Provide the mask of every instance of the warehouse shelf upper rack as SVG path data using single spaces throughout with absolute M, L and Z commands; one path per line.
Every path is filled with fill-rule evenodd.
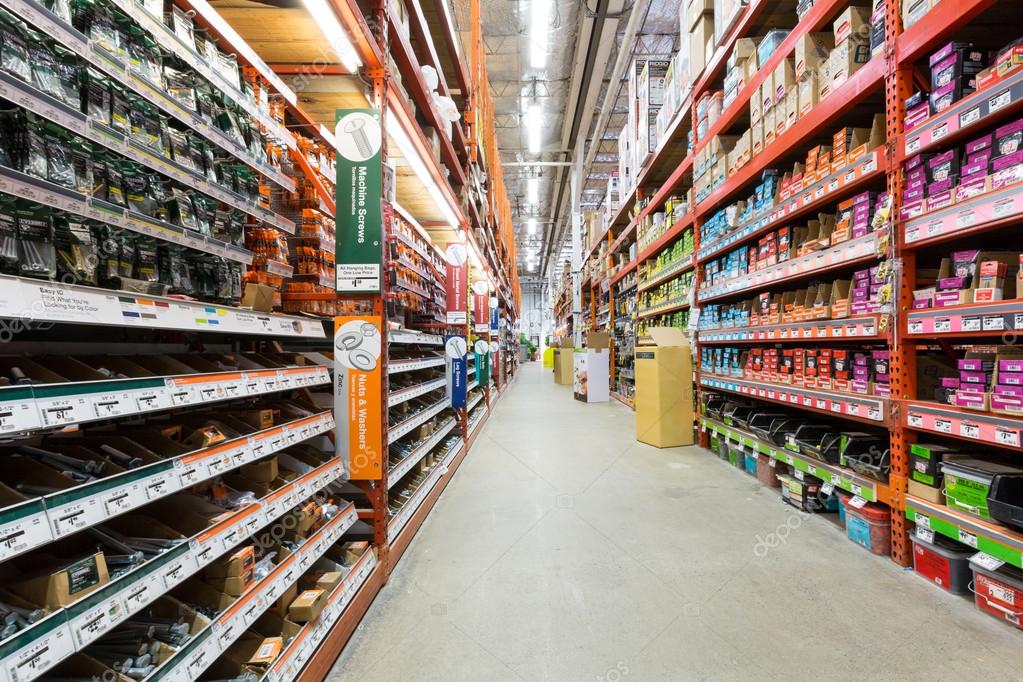
M 888 424 L 890 419 L 889 400 L 885 398 L 861 394 L 843 393 L 798 387 L 790 385 L 730 378 L 700 372 L 699 381 L 701 386 L 756 398 L 761 400 L 790 405 L 801 409 L 857 421 L 879 426 Z
M 97 220 L 138 233 L 199 251 L 219 256 L 235 262 L 250 264 L 253 260 L 253 254 L 248 250 L 199 233 L 107 202 L 60 186 L 46 180 L 34 177 L 6 167 L 0 167 L 0 192 L 25 199 L 80 216 Z M 2 91 L 2 75 L 0 75 L 0 91 Z
M 947 207 L 922 214 L 904 222 L 905 249 L 914 249 L 945 242 L 1012 225 L 1023 217 L 1023 183 L 983 193 Z
M 849 267 L 878 259 L 877 250 L 880 237 L 879 233 L 868 233 L 862 237 L 841 243 L 828 249 L 792 259 L 727 281 L 698 291 L 698 300 L 703 303 L 746 294 L 753 290 L 757 290 L 767 285 L 776 285 L 802 279 L 813 278 L 825 273 Z
M 294 191 L 296 183 L 278 169 L 255 157 L 234 140 L 216 127 L 206 124 L 195 114 L 136 72 L 129 69 L 125 63 L 88 39 L 73 27 L 33 0 L 2 0 L 1 4 L 28 22 L 33 24 L 97 68 L 131 88 L 137 94 L 222 148 L 247 165 L 286 189 Z M 261 112 L 239 91 L 228 83 L 191 48 L 187 46 L 160 20 L 148 14 L 147 10 L 132 0 L 117 0 L 117 6 L 134 18 L 153 35 L 163 48 L 177 55 L 225 93 L 232 97 L 233 101 L 259 120 L 280 139 L 294 145 L 293 137 L 280 125 Z M 11 79 L 6 79 L 3 84 L 8 88 Z
M 432 367 L 443 366 L 446 362 L 446 358 L 442 356 L 429 356 L 422 358 L 415 358 L 404 360 L 397 360 L 391 361 L 388 365 L 388 374 L 393 374 L 401 372 L 415 371 Z
M 144 466 L 5 508 L 0 536 L 10 538 L 22 537 L 19 543 L 5 543 L 0 560 L 6 560 L 34 547 L 77 532 L 176 492 L 210 479 L 334 428 L 333 417 L 329 411 L 259 431 L 206 448 L 201 448 L 174 458 Z M 45 519 L 45 524 L 39 525 L 39 519 Z
M 687 213 L 670 227 L 651 244 L 642 249 L 637 257 L 637 261 L 642 262 L 655 256 L 686 232 L 685 231 L 693 226 L 693 214 Z
M 255 396 L 331 383 L 327 367 L 290 367 L 280 369 L 192 374 L 184 375 L 4 387 L 0 389 L 0 432 L 6 437 L 25 434 L 43 429 L 61 429 L 94 421 L 128 417 L 169 409 L 204 405 L 208 403 Z
M 899 36 L 896 45 L 896 56 L 899 64 L 907 64 L 917 61 L 929 51 L 937 47 L 959 28 L 966 25 L 979 14 L 995 5 L 998 0 L 956 0 L 956 2 L 938 2 L 917 21 Z
M 326 339 L 321 320 L 271 313 L 256 312 L 252 310 L 166 297 L 140 295 L 126 292 L 0 275 L 0 318 L 34 322 L 46 322 L 189 331 Z
M 744 243 L 754 240 L 775 228 L 782 226 L 797 217 L 834 204 L 873 182 L 883 179 L 889 167 L 881 150 L 874 150 L 808 187 L 755 216 L 742 226 L 720 239 L 701 245 L 698 254 L 698 261 L 702 263 Z
M 926 528 L 990 555 L 1015 567 L 1023 567 L 1023 536 L 1016 532 L 984 521 L 941 505 L 937 505 L 913 496 L 906 495 L 906 518 L 916 523 L 918 527 Z
M 990 336 L 1000 336 L 1007 331 L 1023 331 L 1023 299 L 913 310 L 907 314 L 906 333 L 909 339 L 926 343 L 936 337 L 955 338 Z
M 1015 417 L 973 410 L 962 409 L 941 403 L 922 401 L 905 401 L 903 405 L 903 426 L 910 429 L 1019 451 L 1023 449 L 1021 438 L 1023 431 L 1023 414 Z
M 746 187 L 759 176 L 764 169 L 769 168 L 805 145 L 818 131 L 827 129 L 828 125 L 837 121 L 855 105 L 883 83 L 885 63 L 883 56 L 877 56 L 864 65 L 808 113 L 797 120 L 796 124 L 787 130 L 744 166 L 730 176 L 694 208 L 698 219 L 711 213 Z
M 882 341 L 886 338 L 880 331 L 880 314 L 827 320 L 795 322 L 740 328 L 700 329 L 698 333 L 700 342 L 706 344 L 723 344 L 741 342 L 757 343 L 762 342 L 777 343 L 810 341 L 815 340 Z
M 890 493 L 888 487 L 879 481 L 860 475 L 848 469 L 786 450 L 734 426 L 729 426 L 710 418 L 704 417 L 700 419 L 703 429 L 716 433 L 731 442 L 768 456 L 774 460 L 784 462 L 798 471 L 818 477 L 835 487 L 859 496 L 868 501 L 890 504 Z

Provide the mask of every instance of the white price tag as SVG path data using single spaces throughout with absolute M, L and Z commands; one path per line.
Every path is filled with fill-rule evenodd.
M 773 458 L 769 460 L 769 466 L 772 468 L 776 468 L 777 464 L 777 460 Z
M 914 414 L 910 413 L 907 419 L 908 425 L 913 428 L 923 428 L 924 422 L 922 415 Z
M 930 543 L 934 543 L 934 531 L 927 528 L 921 526 L 917 526 L 915 530 L 915 535 L 920 539 L 926 542 Z
M 826 496 L 830 496 L 834 490 L 834 486 L 830 483 L 825 482 L 821 487 L 821 492 Z
M 848 504 L 854 508 L 858 509 L 862 508 L 866 505 L 868 501 L 858 495 L 856 495 L 849 500 Z
M 927 529 L 931 529 L 930 518 L 927 516 L 919 512 L 916 512 L 915 517 L 915 522 L 918 527 L 922 527 Z
M 1008 105 L 1011 101 L 1011 94 L 1009 90 L 1007 90 L 993 97 L 988 100 L 989 113 L 993 113 Z
M 937 431 L 944 433 L 951 433 L 951 421 L 944 419 L 935 419 L 934 426 Z
M 952 331 L 951 318 L 938 318 L 934 320 L 934 329 L 935 333 L 948 333 Z
M 981 318 L 977 316 L 965 316 L 961 318 L 960 324 L 962 331 L 967 332 L 980 331 L 982 327 Z
M 979 552 L 971 557 L 971 562 L 975 563 L 982 567 L 991 571 L 995 571 L 1005 564 L 1005 562 L 984 552 Z
M 957 535 L 960 542 L 973 548 L 977 548 L 978 544 L 977 536 L 959 527 Z
M 832 485 L 837 487 L 841 485 L 841 475 L 832 473 L 830 476 L 830 481 Z
M 908 332 L 911 334 L 923 334 L 923 325 L 922 321 L 918 320 L 910 320 L 908 324 Z
M 984 331 L 1002 331 L 1005 329 L 1004 318 L 998 314 L 994 316 L 984 316 L 982 324 Z
M 980 429 L 979 425 L 962 422 L 960 425 L 959 431 L 961 436 L 973 439 L 980 439 Z
M 1020 431 L 1008 429 L 1001 427 L 996 427 L 995 434 L 995 440 L 998 444 L 1013 447 L 1020 447 Z
M 980 119 L 980 107 L 978 106 L 963 112 L 959 116 L 959 123 L 960 129 L 974 123 Z
M 933 128 L 931 138 L 932 136 L 932 141 L 936 141 L 942 139 L 948 134 L 949 130 L 948 121 L 940 125 Z
M 805 476 L 804 472 L 798 469 L 796 469 L 795 471 L 794 469 L 794 474 L 795 478 L 801 481 L 805 481 Z

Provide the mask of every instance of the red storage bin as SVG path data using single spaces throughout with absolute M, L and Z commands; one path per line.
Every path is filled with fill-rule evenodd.
M 781 484 L 777 477 L 775 468 L 771 466 L 771 458 L 763 454 L 758 454 L 756 466 L 756 476 L 760 483 L 767 486 L 775 488 L 779 488 Z
M 1008 621 L 1020 629 L 1023 615 L 1023 571 L 1010 565 L 1004 565 L 993 572 L 971 560 L 970 564 L 974 578 L 975 602 L 979 609 L 997 618 Z
M 929 542 L 913 534 L 911 538 L 913 545 L 913 560 L 915 572 L 949 592 L 957 594 L 966 594 L 970 589 L 970 583 L 972 576 L 969 559 L 977 551 L 939 536 L 935 536 L 933 542 Z

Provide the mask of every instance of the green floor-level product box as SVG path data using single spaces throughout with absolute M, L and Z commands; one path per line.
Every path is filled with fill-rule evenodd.
M 946 504 L 950 508 L 968 513 L 983 519 L 991 519 L 988 507 L 988 497 L 993 477 L 998 474 L 1023 474 L 1023 469 L 998 463 L 974 459 L 960 459 L 941 463 L 941 468 L 945 481 Z

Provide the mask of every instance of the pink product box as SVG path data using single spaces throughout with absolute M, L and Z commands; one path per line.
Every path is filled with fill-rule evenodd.
M 868 269 L 867 271 L 870 277 L 876 280 L 882 270 L 879 266 L 875 266 Z
M 958 377 L 941 377 L 941 386 L 944 388 L 960 388 L 960 381 Z
M 935 307 L 943 307 L 956 305 L 960 304 L 960 291 L 945 291 L 935 293 Z
M 869 301 L 853 301 L 850 306 L 850 310 L 852 314 L 864 314 L 873 312 L 873 307 Z
M 981 162 L 989 163 L 993 156 L 992 150 L 989 148 L 967 155 L 966 158 L 965 165 L 969 165 Z
M 956 201 L 962 201 L 966 199 L 983 193 L 986 189 L 986 174 L 979 175 L 962 179 L 959 185 L 956 189 Z
M 968 156 L 982 150 L 992 148 L 993 138 L 992 132 L 984 135 L 965 144 L 965 152 Z
M 869 381 L 854 380 L 850 381 L 850 390 L 855 393 L 862 394 L 868 394 L 869 388 Z
M 1018 120 L 996 129 L 994 133 L 994 146 L 998 154 L 1006 154 L 1015 152 L 1020 149 L 1020 142 L 1023 137 L 1023 119 Z
M 950 177 L 943 180 L 929 183 L 926 188 L 926 195 L 929 197 L 933 197 L 951 190 L 953 186 L 953 179 Z
M 953 404 L 958 407 L 969 409 L 985 409 L 987 401 L 987 397 L 985 393 L 975 393 L 958 391 L 953 398 Z
M 852 364 L 855 366 L 862 366 L 866 367 L 869 363 L 869 357 L 863 354 L 853 356 Z
M 929 67 L 933 68 L 948 57 L 959 51 L 966 53 L 972 45 L 968 43 L 957 43 L 953 41 L 946 44 L 937 50 L 929 56 Z
M 1009 359 L 1002 359 L 998 360 L 998 368 L 999 374 L 1007 372 L 1012 373 L 1023 373 L 1023 358 L 1011 358 Z
M 921 123 L 929 118 L 930 114 L 929 102 L 924 102 L 909 109 L 907 109 L 904 124 L 904 129 L 908 132 Z
M 922 186 L 915 189 L 907 191 L 905 201 L 908 203 L 918 202 L 922 202 L 924 198 L 925 187 Z
M 931 154 L 918 154 L 905 160 L 904 164 L 907 171 L 911 170 L 920 166 L 924 163 L 926 159 L 931 157 Z
M 993 389 L 993 393 L 1003 395 L 1023 396 L 1023 386 L 1016 385 L 996 384 Z
M 930 211 L 939 209 L 949 205 L 952 203 L 952 193 L 950 189 L 949 191 L 928 197 L 926 202 L 927 208 Z
M 992 178 L 991 185 L 992 189 L 998 189 L 1016 184 L 1023 180 L 1023 165 L 1018 165 L 993 172 L 991 176 Z
M 870 300 L 870 290 L 865 288 L 860 289 L 855 289 L 851 291 L 851 301 L 855 303 L 858 302 L 864 302 Z
M 999 171 L 1023 163 L 1023 149 L 993 157 L 991 161 L 991 167 L 992 171 Z
M 974 384 L 961 382 L 958 390 L 961 392 L 976 393 L 986 393 L 989 387 L 985 384 Z
M 889 384 L 882 384 L 876 383 L 874 387 L 874 394 L 880 396 L 885 397 L 889 397 L 891 394 L 891 389 Z
M 949 277 L 942 278 L 937 281 L 937 291 L 957 291 L 964 288 L 965 278 L 957 276 Z
M 990 401 L 990 406 L 992 410 L 997 410 L 1007 412 L 1023 412 L 1023 397 L 1019 397 L 1005 394 L 992 394 Z
M 907 179 L 906 188 L 904 194 L 912 196 L 922 196 L 922 191 L 926 186 L 926 176 L 921 173 L 920 176 L 911 180 Z
M 856 220 L 862 219 L 868 221 L 871 214 L 871 203 L 862 203 L 854 206 L 853 211 L 853 219 Z
M 963 179 L 986 175 L 990 165 L 990 157 L 983 155 L 982 157 L 973 161 L 967 163 L 961 170 L 961 176 Z
M 852 238 L 854 239 L 862 237 L 870 233 L 871 232 L 871 228 L 869 224 L 859 226 L 852 226 Z
M 912 310 L 927 309 L 933 307 L 933 298 L 922 298 L 920 299 L 915 299 L 912 304 Z
M 990 381 L 991 375 L 982 371 L 960 371 L 960 380 L 962 383 L 973 384 L 988 384 Z
M 999 383 L 1001 384 L 1017 386 L 1023 386 L 1023 373 L 1009 372 L 999 372 Z
M 909 220 L 917 217 L 924 212 L 924 203 L 921 198 L 914 201 L 904 201 L 901 211 L 901 220 Z
M 994 362 L 991 360 L 986 360 L 982 358 L 963 358 L 957 360 L 957 368 L 962 371 L 983 372 L 991 372 L 994 368 Z
M 882 384 L 890 384 L 890 374 L 884 373 L 875 373 L 874 378 L 875 383 Z
M 860 380 L 867 380 L 870 376 L 870 372 L 868 367 L 861 365 L 855 365 L 853 368 L 853 378 Z

